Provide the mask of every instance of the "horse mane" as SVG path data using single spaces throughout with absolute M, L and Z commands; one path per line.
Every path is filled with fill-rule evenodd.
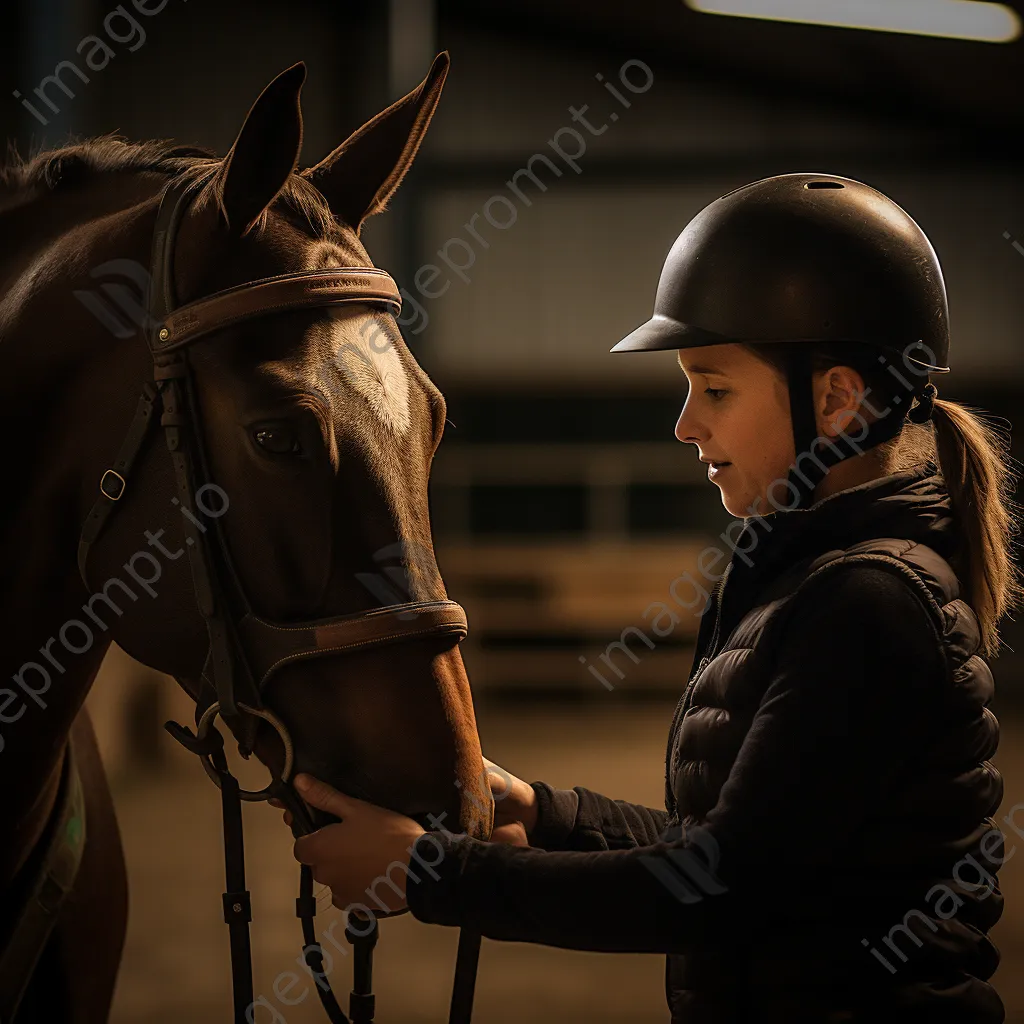
M 179 145 L 172 140 L 130 141 L 114 132 L 40 152 L 33 156 L 23 158 L 13 147 L 9 147 L 7 160 L 0 168 L 0 190 L 12 193 L 34 189 L 58 190 L 75 186 L 98 175 L 122 171 L 161 173 L 172 179 L 194 167 L 220 163 L 222 158 L 212 151 L 202 147 Z M 326 199 L 307 179 L 293 173 L 275 201 L 301 217 L 318 236 L 329 235 L 337 230 L 337 223 Z M 215 177 L 200 190 L 196 198 L 196 209 L 210 202 L 221 205 L 220 181 Z M 266 210 L 254 228 L 258 233 L 266 227 Z

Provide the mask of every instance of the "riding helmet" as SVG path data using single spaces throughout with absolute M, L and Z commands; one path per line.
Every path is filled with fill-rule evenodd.
M 923 230 L 901 207 L 876 189 L 850 178 L 821 173 L 791 173 L 765 178 L 733 190 L 705 207 L 686 226 L 669 251 L 658 286 L 653 317 L 616 344 L 612 353 L 700 347 L 726 343 L 792 343 L 787 372 L 797 465 L 788 479 L 797 507 L 808 507 L 816 486 L 834 464 L 897 435 L 908 412 L 915 423 L 928 419 L 936 391 L 928 375 L 948 372 L 949 333 L 947 297 L 938 257 Z M 853 342 L 876 348 L 880 364 L 888 361 L 905 384 L 901 414 L 881 416 L 853 443 L 843 435 L 824 444 L 815 427 L 810 357 L 813 345 L 826 342 Z M 801 453 L 812 454 L 812 470 L 800 470 Z

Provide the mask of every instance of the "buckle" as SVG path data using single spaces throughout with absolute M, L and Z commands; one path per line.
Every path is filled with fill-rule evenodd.
M 123 494 L 126 488 L 126 482 L 123 476 L 111 469 L 107 469 L 102 476 L 99 485 L 99 489 L 102 495 L 112 501 L 117 501 Z

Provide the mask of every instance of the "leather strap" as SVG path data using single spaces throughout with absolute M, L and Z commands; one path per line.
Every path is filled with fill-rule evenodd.
M 463 927 L 460 931 L 449 1016 L 449 1024 L 470 1024 L 473 1006 L 477 973 L 481 944 L 481 935 Z
M 203 674 L 212 680 L 221 708 L 221 714 L 234 725 L 239 720 L 238 701 L 257 707 L 262 706 L 258 689 L 253 685 L 244 658 L 237 657 L 229 603 L 217 571 L 216 553 L 210 539 L 209 527 L 201 531 L 195 514 L 193 497 L 197 484 L 190 449 L 201 459 L 198 449 L 200 442 L 194 431 L 188 432 L 189 425 L 198 422 L 191 390 L 191 379 L 187 375 L 182 381 L 170 380 L 164 397 L 164 411 L 161 419 L 174 472 L 178 503 L 183 510 L 191 514 L 182 517 L 197 607 L 204 621 L 209 639 L 209 652 Z M 225 564 L 225 572 L 233 578 L 233 571 Z
M 0 957 L 0 1023 L 11 1024 L 25 991 L 78 874 L 86 839 L 85 802 L 72 744 L 70 738 L 65 750 L 59 794 L 47 830 L 45 852 L 27 891 L 27 896 Z
M 346 925 L 346 937 L 353 946 L 354 952 L 353 977 L 353 987 L 350 993 L 350 1013 L 353 1024 L 373 1024 L 375 1009 L 375 998 L 372 992 L 372 954 L 379 936 L 379 925 L 376 917 L 367 918 L 356 912 L 349 912 Z
M 272 624 L 250 613 L 239 622 L 239 633 L 259 689 L 263 688 L 272 674 L 284 665 L 297 660 L 341 652 L 347 652 L 411 640 L 421 636 L 451 636 L 461 640 L 467 635 L 468 627 L 464 610 L 455 601 L 444 601 L 400 604 L 315 622 L 292 625 Z
M 303 958 L 314 979 L 314 984 L 323 1007 L 332 1024 L 349 1024 L 349 1019 L 342 1010 L 330 986 L 327 982 L 324 968 L 322 947 L 316 938 L 314 920 L 316 913 L 316 900 L 313 894 L 313 884 L 312 869 L 307 865 L 302 865 L 300 872 L 300 887 L 299 896 L 296 900 L 296 916 L 300 919 L 303 938 Z M 373 1021 L 372 1004 L 370 1017 L 357 1017 L 353 1011 L 352 1024 L 360 1024 L 364 1020 Z
M 211 759 L 220 777 L 225 868 L 225 890 L 222 897 L 224 916 L 229 932 L 235 1024 L 249 1024 L 247 1015 L 253 1003 L 253 986 L 249 924 L 252 919 L 250 894 L 246 886 L 243 826 L 238 781 L 230 774 L 221 743 L 217 743 L 211 754 Z
M 334 268 L 323 270 L 285 274 L 226 289 L 182 306 L 169 313 L 156 331 L 152 344 L 155 355 L 178 350 L 209 334 L 254 318 L 288 310 L 356 303 L 381 303 L 397 316 L 401 310 L 401 295 L 395 282 L 385 271 L 375 268 Z
M 113 463 L 102 475 L 99 482 L 99 494 L 82 527 L 78 550 L 78 566 L 80 575 L 87 588 L 86 565 L 91 546 L 102 531 L 108 517 L 127 489 L 129 476 L 136 460 L 143 448 L 155 419 L 156 404 L 159 397 L 158 387 L 146 381 L 132 422 Z
M 185 173 L 166 187 L 159 205 L 151 250 L 151 280 L 148 310 L 150 317 L 150 331 L 147 338 L 152 352 L 157 341 L 161 323 L 175 306 L 175 297 L 173 293 L 173 252 L 179 226 L 190 204 L 190 198 L 216 171 L 215 167 Z

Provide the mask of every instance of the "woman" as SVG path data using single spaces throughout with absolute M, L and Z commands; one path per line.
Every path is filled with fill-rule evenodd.
M 1005 855 L 995 815 L 1003 784 L 989 760 L 998 746 L 987 657 L 998 653 L 998 620 L 1022 595 L 1009 544 L 1016 525 L 1005 437 L 964 406 L 938 399 L 929 375 L 948 372 L 947 306 L 939 263 L 924 233 L 898 205 L 865 184 L 829 175 L 786 174 L 738 188 L 705 208 L 679 235 L 661 275 L 654 316 L 612 351 L 675 349 L 690 390 L 675 431 L 679 440 L 695 445 L 729 513 L 744 520 L 726 567 L 710 548 L 697 562 L 708 583 L 693 670 L 670 729 L 664 812 L 574 788 L 525 783 L 491 764 L 497 826 L 490 844 L 433 829 L 300 778 L 308 802 L 345 820 L 297 841 L 296 853 L 344 906 L 363 900 L 369 885 L 397 863 L 394 903 L 426 922 L 469 926 L 486 936 L 587 950 L 668 953 L 666 990 L 674 1021 L 696 1024 L 741 1021 L 1001 1022 L 1004 1007 L 988 981 L 999 960 L 987 933 L 1003 909 L 995 875 Z

